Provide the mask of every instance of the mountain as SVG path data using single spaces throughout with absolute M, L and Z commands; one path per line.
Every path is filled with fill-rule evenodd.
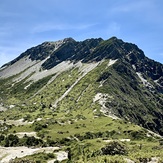
M 83 141 L 91 138 L 92 139 L 107 137 L 108 131 L 107 126 L 112 126 L 109 133 L 109 137 L 122 137 L 131 138 L 136 137 L 144 139 L 144 134 L 148 135 L 152 131 L 160 135 L 159 138 L 163 135 L 163 65 L 146 57 L 143 51 L 134 44 L 125 42 L 115 37 L 105 40 L 101 38 L 93 39 L 89 39 L 82 41 L 76 41 L 72 38 L 68 38 L 54 42 L 45 42 L 35 47 L 29 49 L 12 61 L 2 66 L 0 70 L 0 94 L 1 112 L 0 119 L 7 121 L 23 119 L 25 121 L 34 122 L 30 125 L 24 125 L 27 127 L 15 127 L 15 130 L 7 128 L 6 135 L 12 132 L 29 131 L 36 131 L 38 136 L 47 139 L 46 142 L 52 140 L 51 145 L 61 138 L 63 142 L 59 143 L 66 145 L 65 141 L 70 141 L 71 138 Z M 78 157 L 73 152 L 72 156 L 74 160 Z M 73 143 L 71 147 L 75 151 L 76 148 Z M 136 128 L 135 124 L 142 127 Z M 118 129 L 121 134 L 118 134 Z M 102 151 L 107 151 L 102 148 Z M 113 124 L 113 119 L 115 126 Z

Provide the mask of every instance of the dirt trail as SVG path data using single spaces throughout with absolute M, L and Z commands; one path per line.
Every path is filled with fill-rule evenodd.
M 44 152 L 51 153 L 55 150 L 61 149 L 58 147 L 53 147 L 37 148 L 30 148 L 22 146 L 23 147 L 0 147 L 0 163 L 7 163 L 11 160 L 17 158 L 15 157 L 19 158 L 26 157 L 24 156 L 31 155 L 37 153 Z
M 22 119 L 16 120 L 6 120 L 5 123 L 9 125 L 14 125 L 16 126 L 23 125 L 31 124 L 35 121 L 30 122 L 24 121 L 23 117 Z M 0 120 L 0 124 L 1 122 L 3 125 L 4 121 L 5 120 Z
M 47 163 L 54 163 L 54 161 L 58 160 L 59 162 L 64 160 L 68 159 L 68 154 L 64 151 L 58 151 L 60 152 L 56 152 L 55 154 L 57 158 L 58 159 L 55 159 L 47 161 Z

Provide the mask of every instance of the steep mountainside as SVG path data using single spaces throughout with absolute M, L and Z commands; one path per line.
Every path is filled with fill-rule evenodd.
M 107 130 L 109 133 L 109 137 L 126 138 L 132 138 L 137 136 L 142 138 L 142 134 L 147 134 L 147 130 L 131 126 L 130 123 L 139 125 L 163 136 L 163 65 L 150 59 L 145 56 L 143 51 L 138 48 L 135 44 L 125 42 L 114 37 L 107 40 L 99 39 L 89 39 L 78 42 L 71 38 L 66 39 L 54 42 L 47 42 L 27 50 L 14 60 L 4 65 L 0 70 L 0 110 L 8 109 L 5 111 L 1 111 L 0 119 L 4 119 L 8 121 L 21 119 L 33 122 L 31 126 L 27 125 L 26 128 L 20 127 L 15 127 L 15 132 L 27 130 L 28 131 L 36 131 L 38 136 L 47 139 L 46 142 L 50 140 L 56 142 L 61 138 L 66 139 L 74 138 L 83 141 L 88 137 L 97 138 L 103 138 L 108 137 Z M 75 161 L 77 154 L 72 154 Z M 96 136 L 97 132 L 101 132 L 101 135 Z M 13 132 L 13 129 L 8 129 L 8 132 Z M 87 134 L 89 131 L 96 135 Z M 110 122 L 112 118 L 115 122 Z M 75 146 L 70 147 L 75 149 Z

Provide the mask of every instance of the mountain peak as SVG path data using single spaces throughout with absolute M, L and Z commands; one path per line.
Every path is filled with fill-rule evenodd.
M 119 39 L 115 36 L 112 36 L 109 40 L 115 41 Z
M 69 38 L 64 38 L 63 41 L 64 43 L 71 42 L 77 42 L 71 37 L 67 37 Z
M 37 60 L 43 60 L 47 58 L 47 61 L 42 64 L 43 69 L 50 69 L 54 67 L 57 64 L 63 61 L 68 59 L 76 61 L 78 60 L 82 60 L 82 62 L 101 61 L 99 60 L 106 59 L 115 59 L 122 58 L 126 56 L 127 56 L 130 61 L 131 59 L 131 62 L 135 63 L 139 60 L 145 57 L 143 51 L 139 49 L 136 45 L 129 43 L 124 42 L 120 39 L 118 39 L 118 38 L 114 36 L 107 40 L 103 40 L 102 38 L 95 38 L 87 39 L 83 41 L 76 41 L 72 38 L 71 37 L 65 38 L 61 40 L 52 42 L 45 42 L 35 47 L 33 47 L 27 50 L 14 60 L 7 64 L 7 66 L 13 64 L 19 60 L 24 57 L 29 57 L 32 61 Z

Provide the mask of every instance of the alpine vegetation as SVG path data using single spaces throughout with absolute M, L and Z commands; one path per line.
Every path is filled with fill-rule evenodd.
M 0 72 L 0 162 L 4 163 L 9 162 L 15 163 L 26 162 L 34 163 L 55 162 L 113 162 L 163 162 L 163 65 L 146 57 L 143 51 L 134 44 L 125 42 L 115 37 L 106 40 L 101 38 L 93 39 L 93 38 L 82 41 L 76 41 L 72 38 L 67 38 L 54 42 L 45 42 L 35 47 L 29 49 L 10 62 L 2 66 Z

